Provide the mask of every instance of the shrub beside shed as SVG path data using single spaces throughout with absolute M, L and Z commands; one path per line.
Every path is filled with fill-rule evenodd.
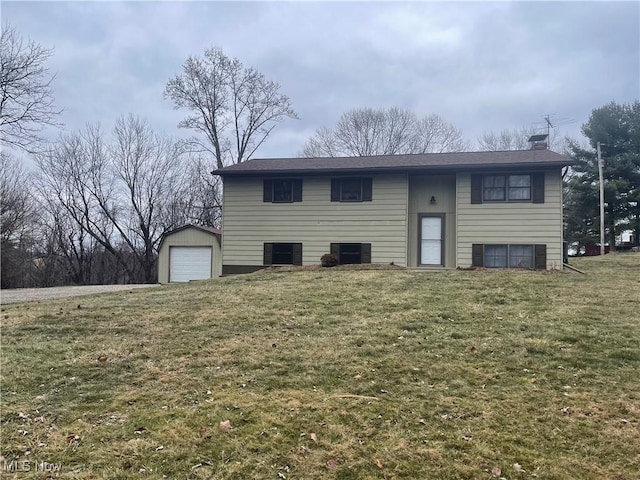
M 193 280 L 199 280 L 215 278 L 221 275 L 221 231 L 215 228 L 195 225 L 186 225 L 164 234 L 159 247 L 158 268 L 158 279 L 159 283 L 187 282 Z

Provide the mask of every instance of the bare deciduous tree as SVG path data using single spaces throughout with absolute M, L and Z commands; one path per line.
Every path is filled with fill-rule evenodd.
M 34 221 L 35 209 L 33 198 L 29 190 L 29 176 L 17 159 L 5 151 L 0 151 L 0 214 L 1 236 L 3 243 L 13 241 L 22 235 Z
M 334 129 L 320 128 L 306 144 L 301 152 L 301 156 L 310 157 L 361 156 L 424 153 L 436 153 L 466 150 L 468 146 L 462 135 L 461 131 L 438 115 L 434 114 L 419 119 L 413 112 L 395 107 L 385 109 L 362 108 L 345 112 Z
M 173 101 L 175 109 L 186 108 L 193 113 L 179 123 L 178 127 L 193 129 L 205 135 L 206 142 L 196 139 L 192 139 L 192 144 L 201 151 L 206 151 L 212 154 L 218 168 L 234 163 L 240 163 L 250 158 L 268 136 L 278 122 L 286 118 L 297 118 L 289 98 L 280 92 L 280 85 L 265 78 L 263 74 L 252 68 L 244 67 L 238 59 L 228 57 L 218 48 L 206 49 L 203 59 L 189 56 L 184 64 L 182 73 L 169 80 L 165 88 L 164 97 Z
M 97 242 L 91 237 L 67 215 L 62 206 L 55 202 L 49 197 L 46 202 L 41 203 L 41 212 L 42 220 L 37 231 L 36 248 L 36 255 L 37 285 L 42 287 L 73 284 L 80 285 L 94 283 L 93 268 L 97 251 Z
M 485 132 L 477 138 L 479 150 L 484 151 L 494 151 L 525 150 L 531 147 L 528 140 L 531 136 L 540 132 L 533 127 L 522 126 L 524 127 L 509 129 L 505 129 L 498 131 L 489 131 Z M 550 149 L 562 148 L 562 143 L 556 130 L 555 129 L 550 131 L 550 137 L 547 140 Z
M 158 245 L 162 235 L 165 231 L 176 226 L 179 219 L 172 215 L 170 207 L 173 198 L 180 198 L 184 195 L 186 187 L 181 154 L 176 143 L 153 133 L 149 126 L 133 116 L 118 120 L 114 129 L 115 143 L 111 149 L 111 163 L 120 194 L 118 198 L 128 198 L 128 201 L 122 203 L 119 211 L 107 208 L 103 209 L 118 232 L 120 237 L 137 257 L 140 264 L 143 268 L 145 281 L 150 281 L 155 273 L 155 257 Z M 121 213 L 120 220 L 116 217 Z
M 189 186 L 183 198 L 183 204 L 182 213 L 187 212 L 188 220 L 189 223 L 220 228 L 222 219 L 222 187 L 220 177 L 216 176 L 212 176 L 210 172 L 215 169 L 214 165 L 199 156 L 189 162 L 190 166 L 188 173 L 188 182 Z
M 0 39 L 0 142 L 6 146 L 13 146 L 32 153 L 41 142 L 41 132 L 45 125 L 60 126 L 56 119 L 60 111 L 54 106 L 52 83 L 55 76 L 50 74 L 45 65 L 47 60 L 52 56 L 54 50 L 45 48 L 32 41 L 25 42 L 12 26 L 4 25 Z
M 29 176 L 17 159 L 3 150 L 0 154 L 0 245 L 1 283 L 3 288 L 11 288 L 29 286 L 27 278 L 30 270 L 29 260 L 30 252 L 34 242 L 34 229 L 38 219 L 34 200 L 30 191 Z
M 504 129 L 498 132 L 492 131 L 485 132 L 478 138 L 479 150 L 486 151 L 522 150 L 528 148 L 528 138 L 533 134 L 534 130 L 528 127 L 522 127 L 518 129 Z
M 83 132 L 63 135 L 53 149 L 38 157 L 43 194 L 64 208 L 67 215 L 103 248 L 114 256 L 127 273 L 128 281 L 154 282 L 157 247 L 164 232 L 182 223 L 185 219 L 176 216 L 171 206 L 173 200 L 184 196 L 186 187 L 184 169 L 180 151 L 176 143 L 155 134 L 146 123 L 133 116 L 116 121 L 112 143 L 107 142 L 103 133 L 98 126 L 88 126 Z

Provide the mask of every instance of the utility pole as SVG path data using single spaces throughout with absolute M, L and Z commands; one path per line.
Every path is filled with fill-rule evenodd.
M 597 148 L 598 170 L 599 174 L 600 206 L 600 254 L 602 257 L 605 253 L 605 244 L 604 221 L 604 188 L 603 169 L 604 163 L 601 157 L 601 143 L 597 141 Z

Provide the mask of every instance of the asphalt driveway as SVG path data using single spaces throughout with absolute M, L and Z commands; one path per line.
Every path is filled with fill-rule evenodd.
M 158 286 L 158 284 L 132 284 L 130 285 L 103 285 L 75 286 L 36 288 L 0 290 L 0 304 L 4 304 L 36 301 L 68 297 L 72 297 L 90 295 L 100 293 L 123 291 Z

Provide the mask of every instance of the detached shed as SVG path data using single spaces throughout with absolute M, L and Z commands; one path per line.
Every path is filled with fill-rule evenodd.
M 158 279 L 159 283 L 187 282 L 193 280 L 202 280 L 221 276 L 221 231 L 215 228 L 195 225 L 186 225 L 164 234 L 159 247 L 158 268 Z

